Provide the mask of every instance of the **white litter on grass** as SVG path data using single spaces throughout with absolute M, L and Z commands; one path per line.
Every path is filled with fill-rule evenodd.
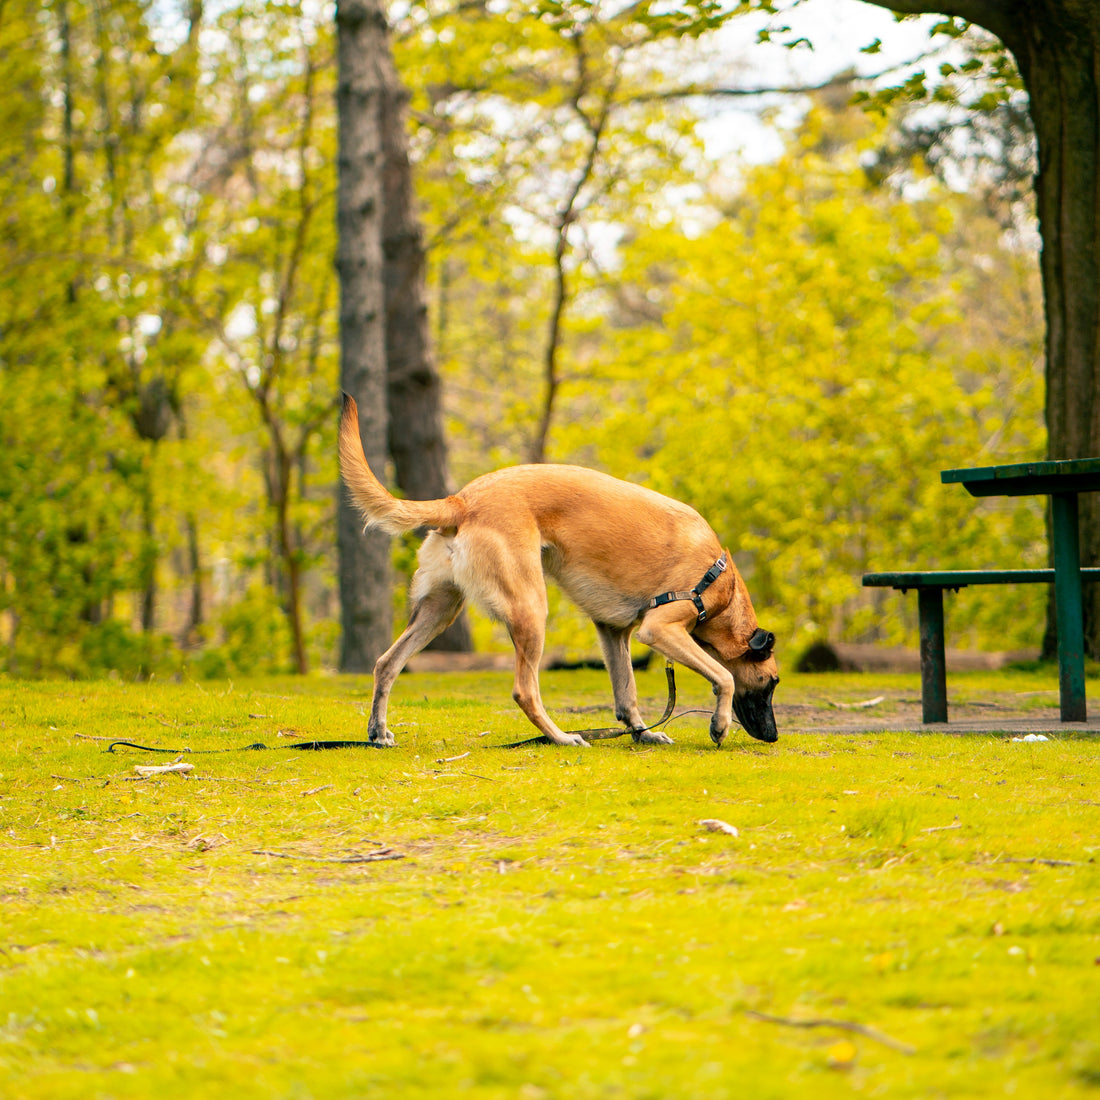
M 697 823 L 711 832 L 720 832 L 735 837 L 739 836 L 739 831 L 735 826 L 718 819 L 702 819 Z
M 1032 733 L 1021 737 L 1014 737 L 1010 740 L 1013 742 L 1045 742 L 1049 740 L 1049 738 L 1041 734 Z
M 161 766 L 151 765 L 144 766 L 138 765 L 133 768 L 141 777 L 146 778 L 158 775 L 177 773 L 185 774 L 194 770 L 194 764 L 182 762 L 178 758 L 170 764 Z

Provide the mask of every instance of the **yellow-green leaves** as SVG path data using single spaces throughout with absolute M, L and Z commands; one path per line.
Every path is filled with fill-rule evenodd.
M 877 567 L 980 566 L 989 560 L 1042 565 L 1042 517 L 1034 503 L 985 509 L 938 482 L 942 468 L 1042 451 L 1036 319 L 1020 344 L 1009 345 L 987 332 L 976 346 L 974 287 L 995 288 L 979 276 L 984 265 L 1006 274 L 1016 258 L 996 244 L 973 265 L 963 241 L 978 241 L 983 228 L 965 202 L 941 191 L 915 202 L 869 185 L 855 155 L 820 155 L 830 119 L 811 117 L 791 155 L 749 173 L 743 190 L 712 229 L 692 239 L 676 229 L 650 229 L 624 250 L 623 284 L 655 310 L 651 324 L 634 317 L 608 343 L 607 368 L 595 368 L 606 391 L 614 394 L 597 427 L 577 425 L 567 436 L 611 470 L 691 502 L 706 515 L 735 552 L 761 616 L 796 651 L 819 635 L 896 642 L 913 638 L 914 607 L 860 590 L 859 574 Z M 982 623 L 969 640 L 995 640 L 1003 648 L 1038 637 L 1041 601 L 1026 594 L 1017 602 L 974 597 L 967 619 Z

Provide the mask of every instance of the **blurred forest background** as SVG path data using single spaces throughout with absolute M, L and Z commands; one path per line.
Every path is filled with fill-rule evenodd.
M 760 615 L 789 660 L 818 639 L 915 644 L 916 601 L 859 587 L 865 569 L 1047 565 L 1042 503 L 1031 499 L 977 502 L 938 481 L 940 469 L 1043 457 L 1043 311 L 1031 179 L 1036 166 L 1024 99 L 995 43 L 947 23 L 925 44 L 943 84 L 895 73 L 878 83 L 839 78 L 797 95 L 753 95 L 752 50 L 732 59 L 719 34 L 632 21 L 599 4 L 427 1 L 391 7 L 391 47 L 410 97 L 410 145 L 424 236 L 434 360 L 442 377 L 450 469 L 457 485 L 498 466 L 535 459 L 586 464 L 692 503 L 732 548 Z M 335 33 L 332 4 L 241 0 L 1 0 L 0 14 L 0 669 L 13 676 L 226 675 L 335 666 L 340 642 L 336 533 L 339 348 L 336 213 Z M 964 592 L 953 606 L 952 642 L 990 649 L 1037 648 L 1046 621 L 1043 586 Z M 593 629 L 554 593 L 548 645 L 574 655 L 596 650 Z M 746 159 L 718 146 L 715 132 L 744 125 L 749 113 L 776 135 L 774 157 Z M 394 544 L 398 619 L 417 544 Z M 471 622 L 477 648 L 507 647 L 507 637 L 476 614 Z M 292 645 L 292 621 L 301 624 L 303 653 Z

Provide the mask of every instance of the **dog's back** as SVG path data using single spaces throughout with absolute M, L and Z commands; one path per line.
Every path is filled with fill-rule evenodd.
M 619 588 L 642 594 L 652 587 L 654 574 L 669 575 L 668 584 L 693 583 L 722 551 L 718 538 L 695 509 L 641 486 L 578 466 L 544 464 L 509 467 L 475 479 L 456 495 L 464 507 L 468 522 L 483 517 L 498 529 L 537 529 L 540 547 L 560 566 L 552 572 L 588 571 Z

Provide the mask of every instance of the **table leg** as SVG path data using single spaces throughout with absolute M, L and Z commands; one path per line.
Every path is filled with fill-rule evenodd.
M 920 588 L 918 594 L 922 699 L 922 719 L 925 724 L 948 722 L 946 691 L 945 658 L 945 638 L 943 592 L 942 588 Z
M 1080 566 L 1078 499 L 1077 494 L 1053 494 L 1052 499 L 1052 516 L 1061 716 L 1063 722 L 1082 722 L 1086 720 L 1082 594 Z

